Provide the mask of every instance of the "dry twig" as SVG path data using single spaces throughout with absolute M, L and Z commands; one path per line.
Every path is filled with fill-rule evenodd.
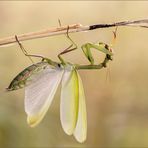
M 31 40 L 32 39 L 41 38 L 45 37 L 58 35 L 61 34 L 65 34 L 67 31 L 67 27 L 69 27 L 69 33 L 78 32 L 87 31 L 96 29 L 101 28 L 115 27 L 120 26 L 128 26 L 141 27 L 148 28 L 148 19 L 142 19 L 144 20 L 128 21 L 124 21 L 115 23 L 105 24 L 97 24 L 88 26 L 84 26 L 80 24 L 75 24 L 63 26 L 52 28 L 47 29 L 39 31 L 27 33 L 19 35 L 17 35 L 19 41 Z M 3 46 L 15 43 L 16 42 L 15 35 L 9 37 L 3 38 L 0 39 L 0 46 Z

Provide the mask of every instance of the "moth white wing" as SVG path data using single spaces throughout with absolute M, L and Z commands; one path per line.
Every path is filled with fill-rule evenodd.
M 85 96 L 83 86 L 82 81 L 78 73 L 77 72 L 78 77 L 79 87 L 79 104 L 78 113 L 78 117 L 76 127 L 74 132 L 74 136 L 77 140 L 77 141 L 82 143 L 83 142 L 86 140 L 87 132 L 87 115 L 86 111 Z
M 69 70 L 65 70 L 65 72 L 63 76 L 62 83 L 61 97 L 60 110 L 60 116 L 61 122 L 63 129 L 64 130 L 66 134 L 71 135 L 73 134 L 76 124 L 78 111 L 78 85 L 77 74 L 75 70 L 73 69 Z
M 49 67 L 38 73 L 32 78 L 32 80 L 31 84 L 26 87 L 25 90 L 25 110 L 28 116 L 27 120 L 28 124 L 32 127 L 36 125 L 42 120 L 50 105 L 52 101 L 57 89 L 62 77 L 64 70 L 57 68 L 54 69 L 49 66 Z

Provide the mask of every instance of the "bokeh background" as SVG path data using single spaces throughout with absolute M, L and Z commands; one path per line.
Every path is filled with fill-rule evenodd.
M 18 73 L 31 64 L 27 57 L 24 56 L 17 44 L 9 47 L 1 47 L 0 50 L 0 147 L 148 147 L 148 64 L 148 29 L 132 27 L 118 27 L 116 43 L 114 47 L 114 60 L 110 63 L 109 69 L 80 71 L 84 86 L 86 97 L 88 120 L 88 133 L 86 142 L 80 144 L 71 136 L 67 136 L 61 127 L 59 115 L 60 89 L 59 89 L 49 110 L 41 124 L 34 128 L 30 128 L 26 122 L 26 115 L 24 109 L 24 89 L 11 92 L 5 92 L 5 89 L 11 81 Z M 144 1 L 103 1 L 39 1 L 33 2 L 23 1 L 20 2 L 0 1 L 0 38 L 35 31 L 57 26 L 59 18 L 64 26 L 65 25 L 76 23 L 80 23 L 84 25 L 99 23 L 107 23 L 128 20 L 134 20 L 148 18 L 148 2 Z M 58 61 L 57 54 L 70 44 L 64 35 L 38 39 L 22 42 L 29 53 L 36 54 L 40 54 Z M 115 28 L 103 29 L 72 34 L 70 35 L 80 48 L 78 50 L 64 56 L 68 60 L 74 63 L 86 64 L 88 63 L 81 51 L 80 46 L 87 42 L 93 42 L 100 41 L 110 43 L 113 36 L 112 32 Z M 98 63 L 100 54 L 94 50 L 96 61 Z M 110 70 L 110 76 L 106 73 Z M 37 62 L 39 59 L 33 59 Z

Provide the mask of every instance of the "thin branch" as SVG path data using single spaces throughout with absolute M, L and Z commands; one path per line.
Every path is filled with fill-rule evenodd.
M 142 19 L 144 20 L 129 21 L 125 21 L 113 23 L 107 24 L 97 24 L 88 26 L 84 26 L 80 24 L 75 24 L 64 26 L 63 26 L 52 28 L 47 29 L 39 31 L 27 33 L 19 35 L 17 35 L 19 41 L 32 40 L 30 39 L 42 38 L 46 37 L 53 36 L 61 34 L 65 34 L 67 31 L 67 27 L 69 27 L 69 28 L 68 32 L 70 33 L 86 31 L 102 28 L 116 27 L 119 26 L 130 26 L 148 28 L 148 19 Z M 0 41 L 0 46 L 4 46 L 12 44 L 16 42 L 15 36 L 16 35 L 4 38 L 1 38 Z

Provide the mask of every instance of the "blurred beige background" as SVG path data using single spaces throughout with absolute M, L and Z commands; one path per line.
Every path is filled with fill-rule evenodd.
M 26 115 L 24 109 L 24 89 L 8 93 L 4 91 L 11 81 L 18 73 L 31 64 L 27 57 L 25 57 L 17 45 L 0 48 L 0 104 L 0 147 L 87 147 L 148 147 L 148 72 L 148 29 L 127 27 L 119 27 L 117 34 L 117 41 L 114 50 L 115 54 L 113 62 L 111 62 L 109 67 L 110 71 L 110 79 L 106 80 L 107 69 L 90 71 L 90 70 L 80 72 L 85 88 L 88 117 L 88 133 L 86 142 L 82 144 L 77 143 L 74 138 L 65 134 L 61 127 L 59 116 L 59 111 L 60 89 L 57 93 L 52 105 L 41 124 L 35 128 L 30 128 L 26 122 Z M 134 20 L 148 18 L 148 2 L 144 1 L 138 2 L 118 1 L 79 1 L 58 1 L 52 2 L 42 1 L 30 2 L 24 1 L 20 2 L 0 1 L 0 37 L 6 37 L 12 35 L 35 31 L 50 27 L 58 26 L 58 18 L 64 24 L 80 23 L 84 25 L 90 24 L 115 22 L 125 20 Z M 56 56 L 63 48 L 67 47 L 69 43 L 64 35 L 33 40 L 22 42 L 29 53 L 40 54 L 58 61 Z M 100 41 L 108 43 L 111 41 L 113 28 L 71 34 L 72 39 L 77 43 L 79 47 L 86 42 L 93 42 Z M 66 59 L 74 63 L 87 64 L 87 61 L 83 55 L 80 49 L 64 56 Z M 94 50 L 95 57 L 99 59 Z

